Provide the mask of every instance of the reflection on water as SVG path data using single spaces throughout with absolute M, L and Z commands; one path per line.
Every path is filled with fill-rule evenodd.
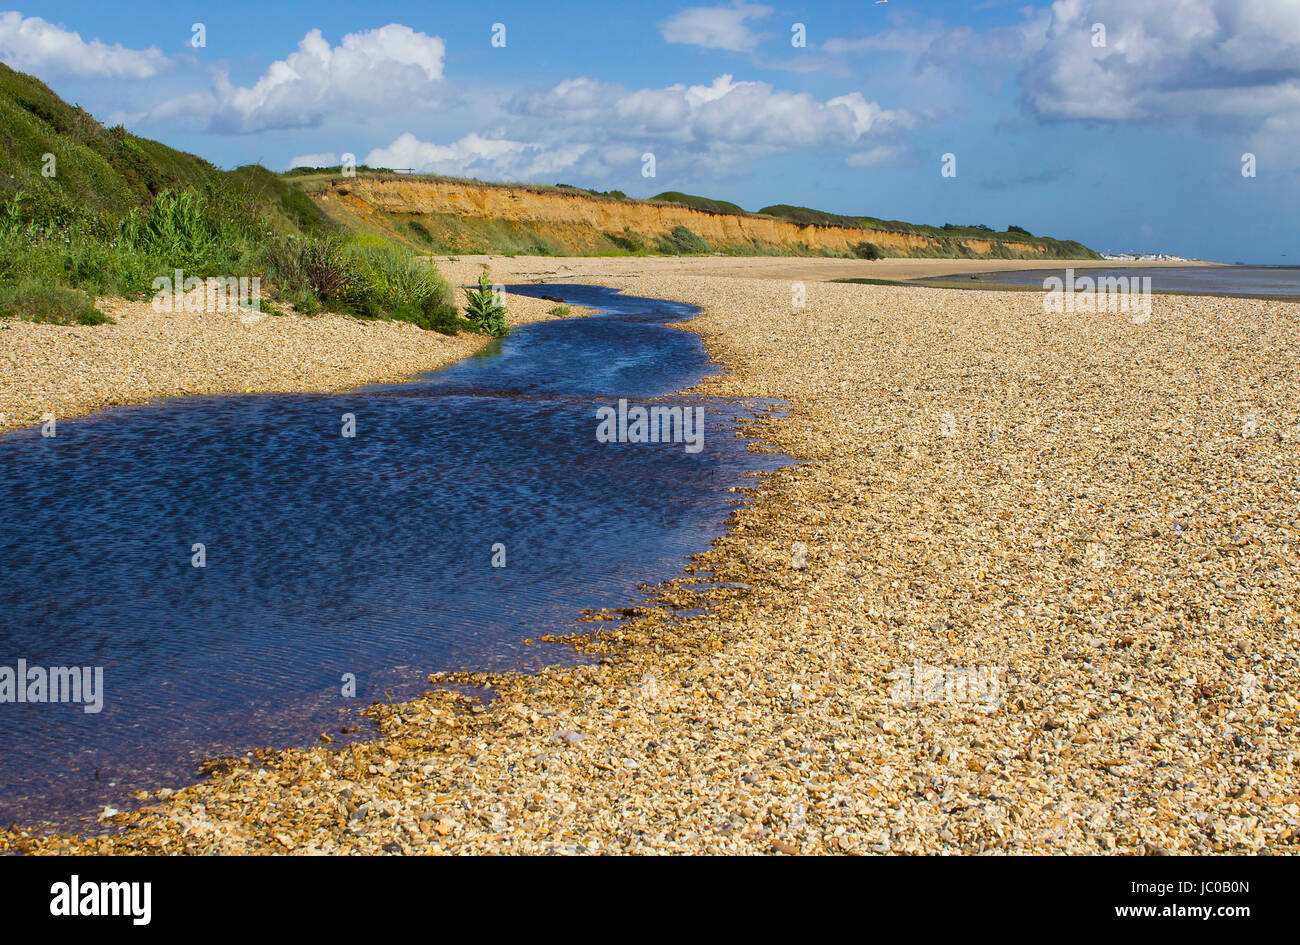
M 0 666 L 103 666 L 104 711 L 93 716 L 72 705 L 0 704 L 0 822 L 68 818 L 123 804 L 127 790 L 176 782 L 205 757 L 253 746 L 303 744 L 356 719 L 356 709 L 378 699 L 410 697 L 433 670 L 527 668 L 574 658 L 561 647 L 523 647 L 521 640 L 569 630 L 579 608 L 621 605 L 637 595 L 638 584 L 667 576 L 718 532 L 733 500 L 726 490 L 772 460 L 748 452 L 733 431 L 741 404 L 692 398 L 705 406 L 705 449 L 690 454 L 679 444 L 597 443 L 595 408 L 623 398 L 646 400 L 687 387 L 712 370 L 696 336 L 662 326 L 694 311 L 685 305 L 625 297 L 593 286 L 521 286 L 606 310 L 601 316 L 527 326 L 488 353 L 412 382 L 341 394 L 201 397 L 119 409 L 60 423 L 54 440 L 32 429 L 0 436 Z M 344 673 L 356 674 L 357 698 L 341 697 Z M 356 437 L 340 436 L 346 413 L 355 415 Z M 195 544 L 203 544 L 206 567 L 192 567 Z M 491 566 L 496 543 L 504 546 L 505 567 Z

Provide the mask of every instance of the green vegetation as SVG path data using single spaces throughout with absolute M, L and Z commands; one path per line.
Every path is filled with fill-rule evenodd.
M 414 234 L 418 240 L 424 243 L 432 245 L 434 241 L 432 236 L 428 229 L 420 222 L 416 220 L 412 220 L 407 223 L 408 229 Z
M 603 236 L 618 248 L 632 254 L 644 254 L 648 252 L 647 244 L 643 237 L 629 227 L 625 227 L 623 234 L 617 234 L 610 232 L 605 232 Z
M 652 202 L 666 202 L 680 204 L 700 211 L 717 214 L 730 214 L 745 215 L 746 211 L 737 205 L 726 201 L 714 200 L 705 197 L 669 191 L 657 195 L 648 199 Z
M 447 334 L 457 334 L 459 320 L 455 306 L 450 303 L 450 289 L 433 268 L 420 262 L 408 252 L 380 240 L 333 237 L 315 238 L 289 237 L 269 243 L 261 259 L 262 269 L 282 300 L 290 302 L 300 311 L 311 315 L 323 309 L 364 318 L 395 318 Z
M 575 193 L 593 197 L 601 197 L 619 200 L 625 200 L 629 199 L 625 193 L 620 190 L 611 190 L 606 192 L 585 188 L 578 187 L 570 184 L 558 183 L 553 189 L 562 191 Z
M 982 224 L 963 226 L 948 224 L 937 227 L 869 217 L 839 215 L 804 207 L 785 205 L 774 205 L 760 209 L 759 213 L 802 225 L 863 228 L 924 237 L 937 241 L 936 252 L 915 252 L 919 255 L 974 257 L 979 255 L 964 247 L 960 241 L 974 238 L 995 243 L 991 255 L 995 258 L 1019 258 L 1027 256 L 1054 258 L 1101 258 L 1096 253 L 1076 241 L 1066 241 L 1045 237 L 1036 237 L 1019 227 L 1009 227 L 1008 231 L 999 233 Z M 1045 247 L 1045 253 L 1037 253 L 1020 244 L 1033 244 Z
M 712 246 L 685 226 L 679 224 L 669 233 L 663 234 L 655 239 L 656 250 L 663 255 L 694 255 L 712 252 Z
M 475 331 L 503 338 L 510 330 L 504 319 L 506 312 L 505 304 L 500 300 L 490 284 L 488 272 L 486 266 L 480 273 L 477 289 L 464 289 L 468 302 L 466 309 L 466 318 Z
M 32 279 L 26 279 L 15 284 L 0 284 L 0 317 L 14 317 L 40 322 L 93 325 L 110 320 L 95 308 L 94 300 L 84 291 L 60 286 L 49 286 Z
M 874 278 L 856 277 L 854 278 L 840 278 L 829 280 L 829 282 L 855 284 L 873 285 L 892 286 L 912 285 L 916 284 L 902 281 Z
M 0 316 L 89 325 L 108 320 L 94 309 L 92 295 L 146 296 L 152 293 L 154 279 L 182 270 L 186 278 L 259 276 L 263 292 L 308 314 L 324 310 L 368 318 L 394 318 L 453 335 L 461 323 L 448 286 L 435 269 L 389 241 L 346 234 L 291 180 L 254 165 L 224 172 L 199 158 L 132 135 L 120 128 L 105 129 L 81 108 L 68 105 L 37 80 L 0 64 L 0 160 L 9 174 L 0 176 Z
M 558 317 L 566 317 L 571 314 L 572 310 L 568 305 L 557 305 L 548 310 L 548 314 Z
M 852 246 L 853 254 L 856 258 L 870 260 L 877 260 L 884 258 L 884 254 L 880 248 L 874 243 L 870 242 L 859 242 Z

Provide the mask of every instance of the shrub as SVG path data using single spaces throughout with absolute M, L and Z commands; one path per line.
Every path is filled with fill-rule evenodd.
M 484 268 L 479 275 L 478 289 L 465 289 L 468 302 L 465 310 L 467 319 L 475 331 L 488 334 L 494 337 L 503 337 L 509 333 L 509 329 L 504 320 L 506 312 L 505 306 L 498 299 L 489 282 L 488 270 Z
M 558 317 L 566 317 L 571 314 L 572 310 L 568 305 L 557 305 L 548 310 L 548 314 Z
M 124 250 L 158 258 L 169 266 L 187 269 L 197 276 L 227 273 L 240 268 L 239 263 L 246 262 L 250 245 L 257 235 L 258 223 L 229 192 L 210 187 L 207 192 L 164 190 L 146 207 L 132 210 L 120 224 L 117 244 Z
M 0 317 L 14 317 L 39 322 L 89 325 L 100 324 L 112 321 L 109 317 L 96 309 L 94 301 L 86 292 L 61 285 L 46 285 L 30 278 L 16 284 L 0 285 Z
M 871 242 L 860 242 L 852 246 L 853 255 L 857 258 L 868 260 L 878 260 L 884 257 L 883 253 L 877 245 Z
M 376 245 L 351 245 L 343 253 L 345 264 L 356 280 L 354 303 L 360 314 L 370 317 L 385 315 L 414 323 L 424 328 L 451 334 L 458 332 L 457 311 L 452 301 L 450 289 L 435 269 L 404 250 L 390 244 Z
M 700 254 L 710 252 L 713 247 L 684 225 L 678 225 L 669 233 L 656 238 L 656 248 L 658 252 L 667 255 L 681 255 Z
M 288 237 L 268 243 L 262 256 L 268 281 L 280 296 L 308 315 L 323 309 L 364 318 L 391 318 L 412 322 L 420 327 L 448 334 L 458 333 L 458 316 L 448 286 L 435 269 L 404 250 L 380 240 L 348 241 L 338 237 Z
M 625 226 L 622 234 L 607 231 L 603 234 L 611 243 L 630 253 L 642 253 L 646 251 L 646 244 L 643 238 L 629 227 Z
M 408 221 L 408 227 L 420 241 L 426 244 L 432 245 L 434 241 L 432 236 L 428 229 L 420 222 L 416 220 Z

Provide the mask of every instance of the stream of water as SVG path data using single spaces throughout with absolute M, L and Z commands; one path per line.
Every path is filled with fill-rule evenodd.
M 624 606 L 638 599 L 638 585 L 668 577 L 718 534 L 748 472 L 774 467 L 777 458 L 748 452 L 734 425 L 752 406 L 719 399 L 671 396 L 714 371 L 697 336 L 665 326 L 695 312 L 689 305 L 630 297 L 588 285 L 517 286 L 512 290 L 602 308 L 601 315 L 525 326 L 479 355 L 410 382 L 342 393 L 195 397 L 115 409 L 59 423 L 53 439 L 32 428 L 0 436 L 0 667 L 102 667 L 102 711 L 71 704 L 0 702 L 0 823 L 70 823 L 128 801 L 128 791 L 186 782 L 201 759 L 262 746 L 308 744 L 357 720 L 357 710 L 378 699 L 411 697 L 434 671 L 524 669 L 577 658 L 565 647 L 523 646 L 523 639 L 570 631 L 580 608 Z M 703 449 L 684 443 L 600 442 L 596 409 L 627 402 L 704 408 Z M 346 696 L 346 673 L 356 677 L 356 696 Z M 345 436 L 346 414 L 355 418 L 355 436 Z

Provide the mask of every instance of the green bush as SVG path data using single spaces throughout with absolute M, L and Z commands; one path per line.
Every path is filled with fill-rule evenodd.
M 86 292 L 61 285 L 46 285 L 30 278 L 13 285 L 0 285 L 0 318 L 19 318 L 37 322 L 90 325 L 111 322 L 110 318 L 96 309 L 94 301 Z
M 410 220 L 407 225 L 410 231 L 422 242 L 426 244 L 432 245 L 434 241 L 432 236 L 428 229 L 420 222 L 416 220 Z
M 682 225 L 678 225 L 669 233 L 656 238 L 656 248 L 658 252 L 667 255 L 687 255 L 707 253 L 712 251 L 712 246 L 688 228 Z
M 490 283 L 487 268 L 481 271 L 478 282 L 478 289 L 465 289 L 468 303 L 466 307 L 466 318 L 475 331 L 488 334 L 494 337 L 503 337 L 509 333 L 509 329 L 504 320 L 506 312 L 505 306 L 497 298 Z
M 878 260 L 885 257 L 879 246 L 871 242 L 860 242 L 852 245 L 852 250 L 853 254 L 856 258 L 868 260 Z
M 629 227 L 625 226 L 622 234 L 607 231 L 603 234 L 609 241 L 619 248 L 631 253 L 644 253 L 647 247 L 644 239 Z
M 447 334 L 457 334 L 458 318 L 449 287 L 434 268 L 393 244 L 348 241 L 340 237 L 287 237 L 269 242 L 262 255 L 266 279 L 275 293 L 308 315 L 324 310 L 368 318 L 395 318 Z
M 118 235 L 118 245 L 122 250 L 165 260 L 174 268 L 186 269 L 199 276 L 233 271 L 233 255 L 239 255 L 253 221 L 238 218 L 239 211 L 214 190 L 205 195 L 193 190 L 178 191 L 164 190 L 146 207 L 132 210 L 121 223 Z
M 572 310 L 568 305 L 557 305 L 548 310 L 548 314 L 558 317 L 566 317 L 571 314 Z

